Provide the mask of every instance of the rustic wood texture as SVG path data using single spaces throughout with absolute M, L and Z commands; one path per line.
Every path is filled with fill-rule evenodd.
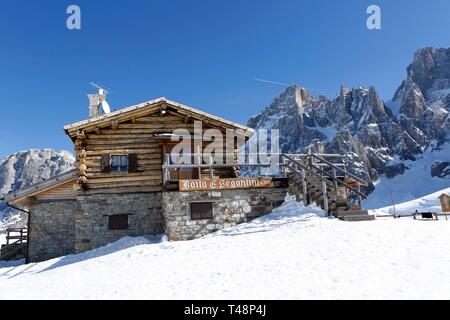
M 109 120 L 109 125 L 86 132 L 86 138 L 84 142 L 86 173 L 88 193 L 106 193 L 147 192 L 163 191 L 163 156 L 167 149 L 164 145 L 177 143 L 166 139 L 162 139 L 154 134 L 165 133 L 171 133 L 176 129 L 187 129 L 193 136 L 195 118 L 181 114 L 168 108 L 166 115 L 162 115 L 159 109 L 151 110 L 139 115 L 134 115 L 131 119 L 121 122 L 114 123 Z M 109 155 L 129 155 L 129 165 L 128 172 L 111 172 L 109 165 Z M 214 169 L 213 177 L 230 178 L 236 177 L 236 172 L 231 168 Z M 210 178 L 209 169 L 201 169 L 201 177 Z M 216 126 L 207 125 L 203 123 L 203 132 Z M 211 142 L 203 142 L 203 149 Z M 221 128 L 221 132 L 225 133 L 226 128 Z

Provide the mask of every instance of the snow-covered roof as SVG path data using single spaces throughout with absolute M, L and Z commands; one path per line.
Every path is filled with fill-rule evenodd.
M 72 137 L 77 130 L 83 130 L 90 127 L 94 127 L 101 124 L 112 120 L 125 121 L 131 119 L 135 114 L 139 114 L 146 111 L 158 110 L 163 105 L 173 108 L 192 118 L 202 119 L 206 118 L 208 121 L 215 122 L 229 128 L 238 129 L 242 130 L 244 135 L 250 136 L 254 133 L 254 129 L 245 126 L 210 114 L 188 106 L 172 101 L 163 97 L 159 98 L 134 105 L 106 114 L 96 117 L 88 119 L 65 126 L 64 129 Z

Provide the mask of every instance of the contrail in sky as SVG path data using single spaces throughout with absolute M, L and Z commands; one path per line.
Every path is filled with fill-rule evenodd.
M 276 84 L 284 86 L 290 86 L 290 84 L 288 84 L 280 82 L 268 80 L 256 78 L 253 79 L 256 81 L 258 81 L 267 83 Z
M 289 84 L 281 82 L 269 80 L 262 79 L 258 78 L 254 78 L 253 80 L 266 83 L 275 84 L 285 86 L 291 86 L 291 84 Z M 309 88 L 303 87 L 306 89 L 313 92 L 324 93 L 322 94 L 330 95 L 332 96 L 333 94 L 331 93 L 319 90 L 311 89 L 313 88 Z

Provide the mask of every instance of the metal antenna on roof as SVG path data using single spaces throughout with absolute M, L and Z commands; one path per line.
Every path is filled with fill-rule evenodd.
M 106 100 L 106 95 L 110 93 L 109 91 L 96 84 L 92 82 L 90 82 L 90 84 L 98 89 L 99 89 L 99 97 L 101 106 L 104 113 L 107 114 L 111 112 L 111 109 L 109 105 Z

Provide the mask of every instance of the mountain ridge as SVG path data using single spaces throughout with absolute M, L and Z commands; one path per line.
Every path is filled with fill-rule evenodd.
M 406 168 L 401 161 L 413 160 L 427 150 L 438 149 L 449 141 L 450 123 L 450 49 L 425 48 L 415 51 L 413 62 L 407 67 L 407 77 L 395 92 L 393 98 L 386 103 L 381 99 L 374 86 L 350 88 L 342 86 L 334 99 L 323 96 L 312 96 L 307 90 L 296 85 L 289 86 L 267 107 L 248 120 L 248 126 L 257 129 L 280 129 L 280 144 L 281 152 L 296 153 L 304 152 L 309 149 L 316 152 L 343 153 L 347 154 L 348 162 L 353 164 L 351 171 L 368 180 L 375 181 L 382 175 L 393 177 L 404 172 Z

